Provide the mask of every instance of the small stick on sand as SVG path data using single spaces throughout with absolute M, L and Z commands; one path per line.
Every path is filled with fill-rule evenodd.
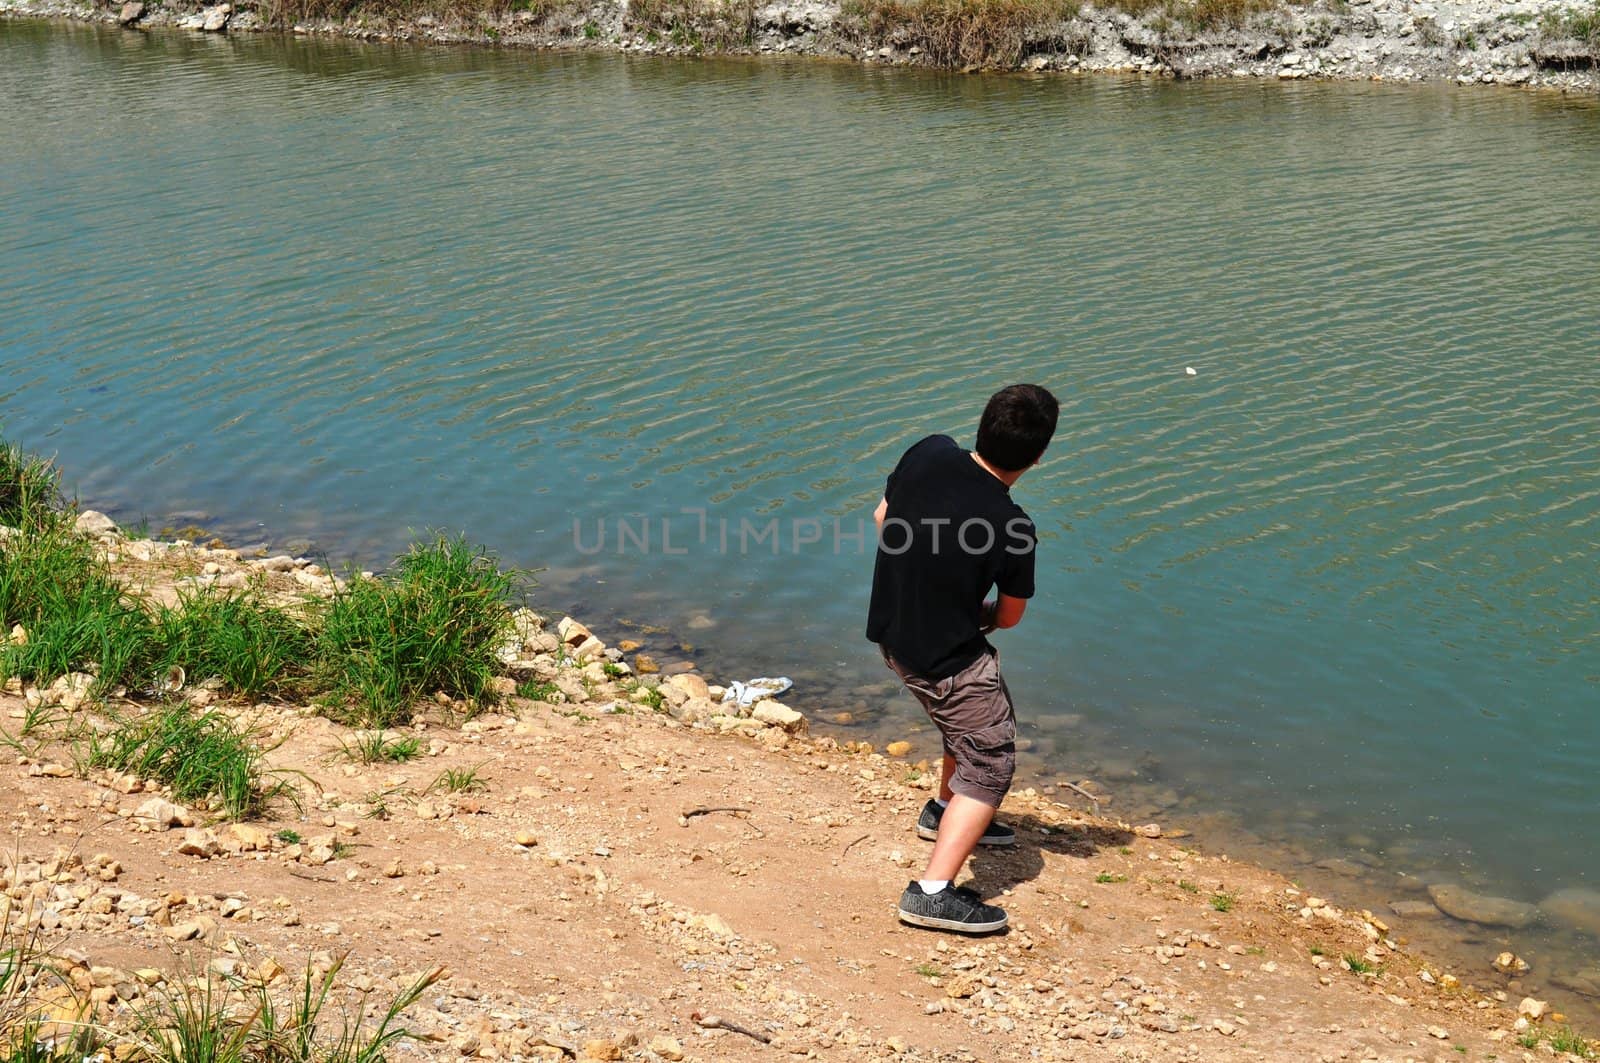
M 744 1035 L 765 1044 L 770 1044 L 772 1039 L 769 1035 L 746 1027 L 714 1015 L 707 1015 L 695 1010 L 690 1017 L 699 1027 L 711 1029 L 720 1029 Z
M 1058 786 L 1072 791 L 1091 803 L 1097 811 L 1102 800 L 1109 795 L 1105 794 L 1096 795 L 1071 782 L 1058 782 Z
M 841 856 L 846 854 L 857 844 L 869 838 L 871 834 L 864 834 L 851 841 L 841 852 Z
M 681 812 L 679 819 L 680 825 L 686 825 L 689 819 L 699 816 L 722 812 L 731 813 L 750 813 L 752 809 L 745 807 L 719 806 L 717 807 L 699 807 Z

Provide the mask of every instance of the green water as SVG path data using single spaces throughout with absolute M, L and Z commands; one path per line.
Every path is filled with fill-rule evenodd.
M 1442 879 L 1528 900 L 1600 880 L 1600 642 L 1595 611 L 1600 550 L 1600 107 L 1595 102 L 1481 89 L 952 77 L 824 64 L 682 62 L 135 34 L 17 23 L 0 26 L 0 416 L 6 436 L 58 456 L 81 497 L 127 520 L 207 525 L 238 543 L 311 544 L 341 558 L 380 562 L 421 527 L 462 528 L 515 563 L 547 567 L 539 597 L 549 608 L 664 625 L 662 652 L 696 654 L 713 673 L 791 673 L 798 707 L 852 712 L 863 733 L 928 736 L 861 636 L 871 555 L 851 538 L 902 448 L 931 430 L 969 437 L 985 396 L 1016 379 L 1047 383 L 1064 401 L 1059 441 L 1015 492 L 1043 531 L 1038 601 L 1001 644 L 1040 778 L 1098 776 L 1125 793 L 1119 813 L 1248 823 L 1267 851 L 1352 856 L 1379 900 Z M 1574 968 L 1600 959 L 1596 942 L 1556 925 L 1523 942 Z M 738 538 L 777 519 L 776 540 Z

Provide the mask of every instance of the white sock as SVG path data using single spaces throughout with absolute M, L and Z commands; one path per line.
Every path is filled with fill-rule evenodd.
M 934 801 L 939 808 L 944 809 L 948 807 L 948 801 L 940 798 L 935 798 Z
M 933 895 L 939 893 L 949 886 L 949 880 L 919 880 L 919 885 L 925 895 Z

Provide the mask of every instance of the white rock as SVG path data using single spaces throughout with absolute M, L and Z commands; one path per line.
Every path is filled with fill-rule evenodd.
M 771 699 L 756 702 L 750 716 L 764 725 L 779 727 L 787 732 L 796 733 L 804 731 L 807 726 L 805 717 L 799 712 Z
M 693 673 L 685 672 L 671 675 L 665 679 L 663 685 L 679 688 L 691 699 L 705 699 L 710 697 L 708 684 L 702 677 Z
M 76 519 L 74 526 L 77 531 L 82 534 L 96 536 L 115 534 L 118 530 L 116 523 L 104 514 L 93 510 L 84 510 Z
M 212 830 L 190 829 L 186 831 L 178 850 L 179 854 L 208 858 L 215 856 L 222 850 Z
M 189 827 L 194 825 L 194 818 L 188 809 L 160 798 L 152 798 L 139 806 L 135 813 L 135 817 L 146 821 L 163 830 L 175 827 Z

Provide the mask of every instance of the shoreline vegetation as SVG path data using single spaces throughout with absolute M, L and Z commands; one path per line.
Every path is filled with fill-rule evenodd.
M 1127 73 L 1178 78 L 1227 77 L 1453 82 L 1550 88 L 1578 92 L 1600 91 L 1600 0 L 1101 0 L 685 0 L 243 0 L 210 4 L 153 0 L 0 0 L 0 17 L 58 17 L 138 27 L 168 26 L 211 33 L 276 32 L 381 40 L 598 50 L 671 55 L 805 55 L 941 69 Z
M 951 1060 L 1038 1058 L 1374 1058 L 1378 1044 L 1395 1058 L 1595 1058 L 1596 1048 L 1546 1001 L 1473 985 L 1408 950 L 1401 932 L 1369 911 L 1345 911 L 1265 871 L 1176 844 L 1157 824 L 1131 825 L 1021 789 L 1004 810 L 1030 842 L 974 865 L 981 882 L 1008 894 L 1019 925 L 997 940 L 909 933 L 878 909 L 914 862 L 901 841 L 938 769 L 897 749 L 809 736 L 806 716 L 769 698 L 741 708 L 689 666 L 664 676 L 568 617 L 553 626 L 518 602 L 528 582 L 459 537 L 419 541 L 386 572 L 338 575 L 298 557 L 243 558 L 222 546 L 148 540 L 63 499 L 55 468 L 9 444 L 0 446 L 0 745 L 14 755 L 0 805 L 12 828 L 0 862 L 0 1063 L 65 1063 L 76 1060 L 377 1063 L 404 1049 L 437 1058 L 747 1059 L 758 1041 L 805 1058 Z M 498 961 L 485 955 L 481 931 L 512 909 L 525 914 Z M 831 890 L 796 927 L 785 901 L 812 889 L 818 862 Z M 1494 964 L 1514 990 L 1528 964 L 1507 951 Z M 428 905 L 427 928 L 395 906 Z M 341 901 L 340 887 L 372 896 Z

